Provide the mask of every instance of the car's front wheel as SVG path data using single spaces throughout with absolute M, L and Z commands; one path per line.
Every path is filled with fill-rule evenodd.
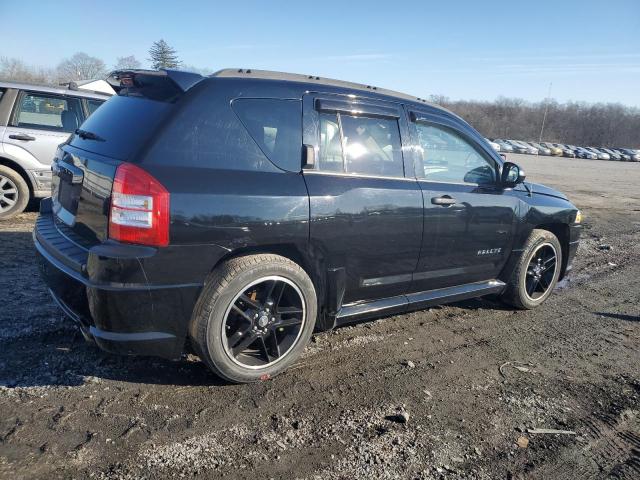
M 12 169 L 0 164 L 0 220 L 10 219 L 24 211 L 29 201 L 29 189 L 26 182 L 19 173 Z
M 526 309 L 532 309 L 538 306 L 547 299 L 557 284 L 562 263 L 562 249 L 559 241 L 553 233 L 543 229 L 534 229 L 529 237 L 519 260 L 513 272 L 506 291 L 503 296 L 503 300 L 517 308 Z
M 314 328 L 317 312 L 317 300 L 313 283 L 307 274 L 299 265 L 282 256 L 270 254 L 260 254 L 234 258 L 216 268 L 209 278 L 194 311 L 190 332 L 192 343 L 201 359 L 218 375 L 232 382 L 244 383 L 269 378 L 286 369 L 300 356 L 309 340 Z

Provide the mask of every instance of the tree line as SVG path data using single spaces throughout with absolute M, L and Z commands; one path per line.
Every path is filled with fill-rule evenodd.
M 453 100 L 441 95 L 432 95 L 431 101 L 451 110 L 465 119 L 486 137 L 536 141 L 556 142 L 587 146 L 640 148 L 640 109 L 614 103 L 558 102 L 551 99 L 535 103 L 528 102 L 522 99 L 501 97 L 493 101 Z M 16 58 L 0 57 L 0 80 L 57 85 L 73 81 L 103 78 L 112 70 L 142 68 L 142 63 L 133 55 L 120 57 L 110 69 L 101 59 L 79 52 L 62 61 L 54 68 L 32 66 Z M 166 68 L 179 68 L 209 75 L 211 70 L 185 65 L 180 61 L 176 51 L 162 39 L 153 43 L 149 50 L 148 67 L 153 69 Z
M 539 141 L 542 132 L 542 141 L 556 143 L 556 142 L 582 146 L 640 148 L 640 109 L 616 103 L 597 103 L 575 102 L 559 103 L 551 98 L 540 102 L 530 102 L 520 99 L 501 97 L 494 101 L 475 101 L 461 100 L 455 101 L 443 96 L 432 96 L 431 101 L 456 113 L 467 121 L 486 137 L 530 141 Z
M 108 67 L 103 60 L 83 52 L 78 52 L 70 57 L 63 60 L 55 67 L 32 66 L 17 58 L 0 57 L 0 80 L 51 85 L 58 85 L 74 81 L 104 78 L 113 70 L 143 68 L 143 63 L 133 55 L 119 57 L 114 65 Z M 213 73 L 211 71 L 191 66 L 184 66 L 180 60 L 175 49 L 168 45 L 164 40 L 160 39 L 152 44 L 150 49 L 147 68 L 157 69 L 164 68 L 181 68 L 205 74 Z

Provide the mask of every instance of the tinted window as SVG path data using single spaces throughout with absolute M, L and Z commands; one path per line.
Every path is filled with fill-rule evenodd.
M 103 100 L 99 100 L 87 99 L 87 108 L 88 106 L 89 115 L 93 114 L 97 108 L 101 106 L 104 102 Z
M 103 138 L 105 141 L 84 140 L 77 136 L 72 140 L 72 144 L 80 148 L 121 160 L 136 160 L 130 158 L 138 149 L 142 147 L 170 111 L 172 104 L 139 98 L 114 96 L 107 101 L 84 122 L 82 128 Z
M 232 105 L 234 110 L 249 133 L 267 157 L 275 164 L 288 171 L 297 171 L 301 170 L 302 138 L 302 115 L 301 102 L 296 100 L 264 99 L 236 99 Z
M 346 169 L 347 173 L 352 173 L 387 176 L 403 176 L 401 145 L 398 124 L 396 120 L 340 115 L 344 141 L 344 149 Z
M 495 182 L 495 165 L 493 160 L 486 158 L 470 143 L 454 131 L 445 127 L 436 126 L 431 124 L 415 123 L 422 157 L 425 179 L 441 182 L 460 183 L 487 184 Z
M 395 119 L 374 118 L 341 114 L 329 114 L 321 113 L 320 118 L 320 132 L 319 169 L 325 171 L 343 172 L 357 174 L 381 176 L 403 176 L 403 164 L 398 123 Z
M 66 132 L 72 132 L 79 127 L 83 119 L 82 112 L 79 99 L 27 93 L 22 96 L 20 101 L 19 108 L 16 119 L 16 123 L 18 127 L 54 130 Z

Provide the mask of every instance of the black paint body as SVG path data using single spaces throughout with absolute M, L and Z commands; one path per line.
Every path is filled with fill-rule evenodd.
M 533 183 L 512 188 L 428 182 L 415 169 L 416 134 L 412 118 L 418 115 L 455 130 L 496 162 L 498 178 L 503 161 L 477 132 L 459 117 L 422 101 L 316 82 L 220 75 L 200 80 L 175 102 L 154 111 L 153 126 L 136 145 L 117 159 L 96 153 L 96 143 L 74 136 L 62 149 L 57 162 L 82 172 L 83 179 L 73 228 L 63 224 L 51 211 L 51 201 L 43 202 L 34 237 L 45 280 L 62 308 L 83 326 L 83 330 L 102 347 L 113 352 L 151 354 L 174 358 L 182 352 L 194 306 L 209 273 L 225 260 L 237 255 L 261 252 L 279 253 L 299 263 L 314 281 L 320 304 L 317 328 L 330 328 L 339 323 L 501 291 L 532 228 L 547 228 L 559 237 L 563 251 L 562 276 L 568 269 L 577 247 L 580 227 L 574 223 L 577 210 L 562 194 Z M 237 98 L 271 98 L 300 100 L 302 121 L 302 144 L 318 146 L 318 113 L 314 106 L 317 99 L 396 110 L 403 147 L 404 178 L 391 178 L 325 173 L 295 165 L 277 165 L 270 162 L 229 105 Z M 121 161 L 133 162 L 158 179 L 170 193 L 171 218 L 169 247 L 156 248 L 122 244 L 108 239 L 108 213 L 113 175 Z M 434 205 L 430 199 L 444 195 L 453 196 L 458 202 L 451 206 Z M 481 249 L 497 253 L 480 255 Z

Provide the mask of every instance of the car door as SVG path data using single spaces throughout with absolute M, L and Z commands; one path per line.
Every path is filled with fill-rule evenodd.
M 403 295 L 409 287 L 419 256 L 422 233 L 422 194 L 414 176 L 410 159 L 404 157 L 401 140 L 408 141 L 409 134 L 401 106 L 355 96 L 306 94 L 304 98 L 304 124 L 303 141 L 316 152 L 316 163 L 303 171 L 310 199 L 310 240 L 316 251 L 320 252 L 328 269 L 344 269 L 345 277 L 344 303 Z
M 514 236 L 519 200 L 509 192 L 499 187 L 498 181 L 501 164 L 497 157 L 484 142 L 477 133 L 454 118 L 433 112 L 410 110 L 409 115 L 417 177 L 424 197 L 424 229 L 421 254 L 414 277 L 412 291 L 424 291 L 497 278 L 509 255 Z
M 5 147 L 15 158 L 34 157 L 41 164 L 48 165 L 52 162 L 57 146 L 66 140 L 69 136 L 82 122 L 84 118 L 81 102 L 79 98 L 48 93 L 21 91 L 16 101 L 9 124 L 4 132 L 3 141 Z

